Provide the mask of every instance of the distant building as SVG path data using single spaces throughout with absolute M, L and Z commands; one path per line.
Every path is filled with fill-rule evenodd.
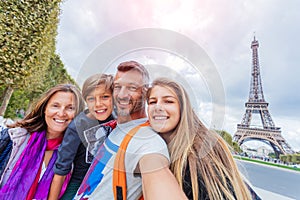
M 257 156 L 263 157 L 267 157 L 269 154 L 275 152 L 269 148 L 268 148 L 265 146 L 261 146 L 257 148 Z
M 253 148 L 253 147 L 251 148 L 244 144 L 240 146 L 242 147 L 240 148 L 244 151 L 243 152 L 247 153 L 248 156 L 255 156 L 260 157 L 264 158 L 262 157 L 267 157 L 269 154 L 273 152 L 273 150 L 265 146 L 261 146 Z
M 249 156 L 255 156 L 257 151 L 255 148 L 251 148 L 244 144 L 240 146 L 242 147 L 241 148 L 243 151 L 245 153 Z
M 248 146 L 244 144 L 243 143 L 240 147 L 244 153 L 245 152 L 246 152 L 248 148 Z

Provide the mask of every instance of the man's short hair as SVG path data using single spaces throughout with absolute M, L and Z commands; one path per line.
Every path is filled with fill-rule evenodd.
M 141 64 L 135 61 L 125 61 L 127 62 L 123 62 L 118 65 L 117 70 L 121 72 L 126 72 L 131 70 L 135 70 L 140 72 L 143 78 L 143 81 L 146 87 L 148 87 L 150 79 L 149 74 L 146 68 Z

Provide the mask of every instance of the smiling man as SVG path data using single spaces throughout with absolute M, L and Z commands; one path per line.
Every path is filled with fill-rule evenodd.
M 103 145 L 100 148 L 86 176 L 77 193 L 76 199 L 114 199 L 113 178 L 114 164 L 117 153 L 122 142 L 129 131 L 135 127 L 146 122 L 147 118 L 145 108 L 145 99 L 149 81 L 149 75 L 144 66 L 134 61 L 122 62 L 118 67 L 118 70 L 115 76 L 113 93 L 114 101 L 117 111 L 117 126 L 110 134 Z M 175 179 L 172 175 L 169 169 L 169 156 L 167 146 L 160 136 L 156 133 L 148 126 L 143 126 L 137 132 L 130 141 L 125 152 L 125 165 L 127 192 L 125 199 L 138 199 L 142 194 L 142 181 L 143 183 L 144 198 L 151 197 L 157 192 L 151 192 L 159 188 L 165 191 L 180 191 Z M 161 187 L 160 183 L 155 181 L 163 178 L 166 180 L 171 180 L 170 183 L 165 185 L 165 189 Z
M 116 107 L 117 107 L 118 117 L 118 123 L 124 123 L 129 121 L 146 117 L 145 106 L 145 95 L 147 91 L 148 86 L 149 78 L 148 72 L 139 63 L 132 61 L 130 62 L 121 63 L 118 67 L 118 71 L 115 77 L 113 94 Z

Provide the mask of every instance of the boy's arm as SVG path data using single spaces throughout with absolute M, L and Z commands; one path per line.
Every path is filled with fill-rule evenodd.
M 139 169 L 142 175 L 143 193 L 144 199 L 153 199 L 157 200 L 172 199 L 178 200 L 187 199 L 184 193 L 180 187 L 176 179 L 172 173 L 169 168 L 169 164 L 167 158 L 160 154 L 149 154 L 151 155 L 146 155 L 141 158 L 139 162 Z

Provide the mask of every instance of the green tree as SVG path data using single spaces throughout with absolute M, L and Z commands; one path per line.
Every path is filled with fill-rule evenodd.
M 218 130 L 217 129 L 217 133 L 232 147 L 233 147 L 232 136 L 227 132 L 223 130 L 222 131 Z
M 232 142 L 234 151 L 240 153 L 242 152 L 242 150 L 238 144 L 237 142 Z
M 276 154 L 273 152 L 272 152 L 267 155 L 271 158 L 276 158 Z
M 73 78 L 69 75 L 62 62 L 58 54 L 53 53 L 50 59 L 49 64 L 46 68 L 46 72 L 43 77 L 43 84 L 40 84 L 36 87 L 39 89 L 29 89 L 26 97 L 32 102 L 32 101 L 38 97 L 45 91 L 54 86 L 58 84 L 65 83 L 67 83 L 76 84 L 76 83 Z
M 41 85 L 39 89 L 40 90 L 24 89 L 16 89 L 13 94 L 9 103 L 6 111 L 4 116 L 7 117 L 14 119 L 16 115 L 15 111 L 18 109 L 22 109 L 23 108 L 27 113 L 30 108 L 32 103 L 44 92 L 50 88 L 58 84 L 65 83 L 67 83 L 76 84 L 74 80 L 67 72 L 58 54 L 53 54 L 50 60 L 50 64 L 47 68 L 47 76 L 45 76 L 43 80 L 45 84 Z M 1 91 L 1 86 L 0 88 L 0 93 Z
M 287 161 L 287 155 L 280 154 L 279 158 L 282 162 L 286 163 Z
M 74 80 L 68 73 L 64 67 L 64 65 L 61 60 L 58 54 L 53 54 L 50 60 L 50 63 L 47 70 L 47 74 L 46 81 L 51 82 L 51 86 L 53 86 L 60 83 L 71 83 L 76 85 L 76 83 Z
M 14 119 L 17 117 L 16 112 L 16 110 L 24 109 L 24 111 L 26 111 L 29 105 L 29 99 L 27 99 L 25 93 L 27 93 L 23 90 L 16 89 L 12 95 L 12 96 L 9 103 L 4 116 L 5 118 L 9 118 Z
M 40 88 L 52 55 L 55 50 L 55 39 L 57 31 L 59 8 L 61 0 L 1 0 L 0 5 L 0 86 L 5 88 L 1 97 L 2 101 L 0 109 L 0 115 L 3 115 L 7 107 L 9 101 L 13 93 L 14 89 L 22 89 L 26 88 L 30 89 L 39 90 Z
M 295 163 L 296 164 L 300 164 L 300 154 L 293 154 L 292 157 L 291 162 Z

